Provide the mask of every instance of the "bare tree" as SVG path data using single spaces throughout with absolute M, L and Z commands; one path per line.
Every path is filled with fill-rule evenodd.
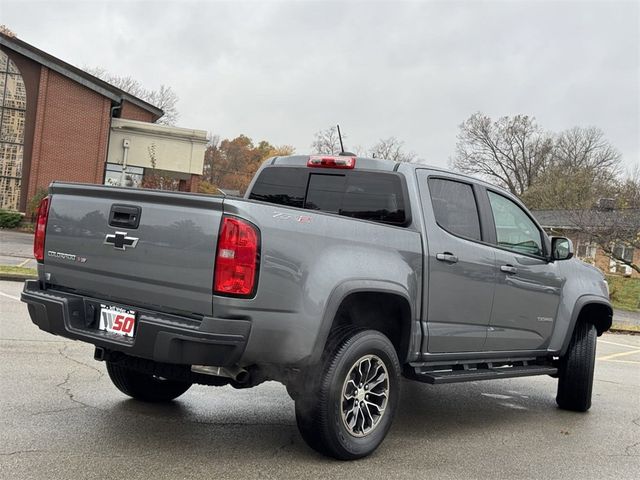
M 602 131 L 593 127 L 584 128 L 574 127 L 555 136 L 550 160 L 544 171 L 538 174 L 533 183 L 520 197 L 532 208 L 590 209 L 599 199 L 618 196 L 621 186 L 619 177 L 621 157 L 619 153 L 604 136 Z
M 456 154 L 452 162 L 454 168 L 466 173 L 481 175 L 503 186 L 516 195 L 521 195 L 533 184 L 540 173 L 544 172 L 550 163 L 554 140 L 538 126 L 534 118 L 524 115 L 517 115 L 513 117 L 502 117 L 495 121 L 479 112 L 474 114 L 460 125 L 456 147 Z
M 311 145 L 311 147 L 314 153 L 330 155 L 336 155 L 342 152 L 337 127 L 334 126 L 317 132 L 314 135 L 314 140 Z M 342 132 L 342 140 L 346 139 L 348 137 Z
M 417 157 L 416 153 L 404 151 L 404 142 L 399 140 L 393 136 L 386 139 L 380 139 L 374 146 L 369 149 L 369 154 L 374 158 L 378 158 L 387 159 L 396 162 L 406 162 L 410 163 L 416 161 Z
M 624 208 L 631 208 L 640 209 L 640 161 L 628 170 L 626 178 L 624 179 L 619 192 L 618 203 L 619 207 Z
M 569 174 L 581 170 L 591 171 L 600 180 L 610 180 L 617 177 L 620 172 L 620 154 L 617 149 L 607 141 L 602 131 L 595 127 L 574 127 L 559 134 L 555 140 L 552 157 L 552 164 Z
M 139 81 L 130 76 L 120 76 L 112 74 L 105 69 L 100 67 L 83 67 L 85 71 L 116 87 L 153 105 L 163 110 L 164 114 L 156 123 L 167 125 L 176 125 L 179 115 L 176 105 L 179 99 L 177 95 L 170 87 L 163 85 L 157 90 L 146 89 Z
M 9 37 L 16 38 L 17 36 L 10 28 L 3 24 L 0 24 L 0 33 L 1 33 Z
M 618 179 L 615 183 L 615 192 L 608 198 L 602 199 L 590 208 L 581 208 L 568 211 L 568 218 L 572 228 L 592 242 L 596 243 L 608 257 L 635 270 L 640 273 L 640 265 L 634 261 L 634 253 L 640 250 L 640 163 L 623 179 Z
M 603 211 L 598 209 L 584 210 L 575 210 L 570 213 L 571 221 L 579 232 L 598 245 L 608 257 L 640 273 L 640 265 L 634 262 L 634 256 L 628 253 L 640 250 L 640 209 L 629 209 L 607 210 Z
M 176 125 L 179 118 L 179 114 L 176 105 L 179 99 L 176 93 L 169 87 L 162 84 L 158 90 L 152 90 L 142 99 L 163 110 L 164 114 L 157 122 L 158 123 L 171 126 Z

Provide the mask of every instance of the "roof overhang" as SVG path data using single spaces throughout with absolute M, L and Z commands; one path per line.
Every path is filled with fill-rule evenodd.
M 125 100 L 153 114 L 156 120 L 164 115 L 164 111 L 157 107 L 114 86 L 88 73 L 83 70 L 65 62 L 15 37 L 10 37 L 0 33 L 0 46 L 13 51 L 60 74 L 109 99 L 113 102 L 120 104 Z

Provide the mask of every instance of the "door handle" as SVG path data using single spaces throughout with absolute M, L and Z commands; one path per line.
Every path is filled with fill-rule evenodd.
M 511 265 L 504 265 L 500 267 L 500 270 L 503 272 L 511 274 L 516 274 L 517 272 L 517 268 Z
M 458 257 L 454 255 L 449 252 L 443 252 L 445 253 L 440 253 L 436 254 L 436 258 L 437 260 L 449 263 L 457 263 L 458 261 Z

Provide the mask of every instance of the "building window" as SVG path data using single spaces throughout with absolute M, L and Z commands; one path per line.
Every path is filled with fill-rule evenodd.
M 597 249 L 596 244 L 589 242 L 580 242 L 576 250 L 576 256 L 581 259 L 588 259 L 595 260 Z
M 0 209 L 19 210 L 22 170 L 26 109 L 26 89 L 22 76 L 14 63 L 4 52 L 0 51 Z
M 613 254 L 615 258 L 619 258 L 624 260 L 628 262 L 633 262 L 635 252 L 635 248 L 622 244 L 616 244 L 613 249 Z M 625 275 L 631 275 L 631 267 L 617 260 L 611 259 L 609 267 L 611 273 L 617 273 Z
M 142 184 L 144 169 L 140 167 L 131 166 L 127 166 L 123 176 L 122 165 L 107 162 L 104 185 L 140 188 Z

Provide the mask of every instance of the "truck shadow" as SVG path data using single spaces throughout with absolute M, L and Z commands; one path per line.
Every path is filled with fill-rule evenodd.
M 573 416 L 572 414 L 558 410 L 555 401 L 555 382 L 551 379 L 538 381 L 535 387 L 530 384 L 531 379 L 524 380 L 508 381 L 503 380 L 432 386 L 409 381 L 403 382 L 402 397 L 399 411 L 394 424 L 394 432 L 413 433 L 426 437 L 437 437 L 454 433 L 458 434 L 466 432 L 471 433 L 482 431 L 488 428 L 495 429 L 504 424 L 514 425 L 535 422 L 542 416 L 563 414 Z
M 203 390 L 170 404 L 145 404 L 131 400 L 115 403 L 108 418 L 126 419 L 121 425 L 111 423 L 102 426 L 106 434 L 118 437 L 124 435 L 145 450 L 175 455 L 182 451 L 192 456 L 208 455 L 214 449 L 218 454 L 232 458 L 250 450 L 255 457 L 300 456 L 324 460 L 305 445 L 296 428 L 293 403 L 282 389 L 272 384 L 266 391 L 255 390 L 237 391 L 212 391 L 210 398 Z M 558 410 L 554 402 L 555 382 L 550 379 L 493 381 L 452 385 L 432 386 L 404 380 L 398 415 L 383 447 L 372 457 L 393 455 L 393 449 L 404 449 L 413 442 L 426 444 L 452 438 L 475 438 L 490 435 L 497 440 L 506 426 L 512 433 L 539 425 L 551 416 L 560 416 L 570 424 L 581 421 L 584 416 Z

